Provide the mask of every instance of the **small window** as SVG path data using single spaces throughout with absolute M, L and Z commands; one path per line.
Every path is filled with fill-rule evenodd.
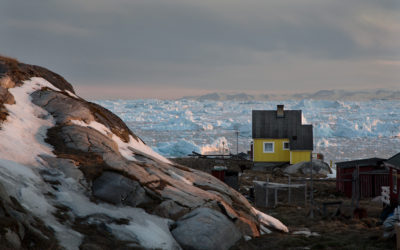
M 274 142 L 264 142 L 263 152 L 266 153 L 273 153 L 274 151 Z
M 283 150 L 289 150 L 289 142 L 283 142 Z

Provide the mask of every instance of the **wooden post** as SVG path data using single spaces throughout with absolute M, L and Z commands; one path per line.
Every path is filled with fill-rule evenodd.
M 312 153 L 310 153 L 310 173 L 311 177 L 310 192 L 310 206 L 311 204 L 310 210 L 311 208 L 310 213 L 310 218 L 314 218 L 314 208 L 313 191 L 313 168 L 312 157 Z
M 396 239 L 396 249 L 399 250 L 400 250 L 400 225 L 399 223 L 395 223 L 395 227 Z
M 268 207 L 269 192 L 268 183 L 269 185 L 269 177 L 267 178 L 266 189 L 266 207 Z
M 288 202 L 290 205 L 291 201 L 291 177 L 292 176 L 288 175 Z
M 360 168 L 357 164 L 356 168 L 357 172 L 357 187 L 356 185 L 357 193 L 357 199 L 356 208 L 358 208 L 360 204 L 361 188 L 360 173 Z
M 356 183 L 355 185 L 356 180 L 356 176 L 355 171 L 353 171 L 352 176 L 351 182 L 352 186 L 352 194 L 351 207 L 354 207 L 355 198 L 356 190 L 355 191 L 356 187 Z
M 238 154 L 238 146 L 239 148 L 238 143 L 239 129 L 240 128 L 237 128 L 236 135 L 237 139 L 236 137 L 237 141 L 237 146 L 236 144 L 237 148 L 237 156 Z
M 307 182 L 305 179 L 304 183 L 305 191 L 305 208 L 307 208 Z

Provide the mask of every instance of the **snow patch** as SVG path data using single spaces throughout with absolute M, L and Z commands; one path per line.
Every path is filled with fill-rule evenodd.
M 288 228 L 281 222 L 277 219 L 273 217 L 261 212 L 253 207 L 252 210 L 252 212 L 256 217 L 261 224 L 262 225 L 264 225 L 268 227 L 272 227 L 278 230 L 280 230 L 287 233 L 288 232 L 289 232 Z
M 336 172 L 336 168 L 331 168 L 332 173 L 331 174 L 327 174 L 327 178 L 332 179 L 336 179 L 336 175 L 337 177 Z
M 189 185 L 193 185 L 193 182 L 190 181 L 184 177 L 174 172 L 173 170 L 169 169 L 168 172 L 172 178 L 176 179 L 185 183 Z
M 77 95 L 68 90 L 65 90 L 65 91 L 68 95 L 77 99 L 80 99 Z
M 303 235 L 308 238 L 308 237 L 313 236 L 319 236 L 321 235 L 315 232 L 312 232 L 308 230 L 299 230 L 301 231 L 296 231 L 291 234 L 296 235 Z
M 31 164 L 38 165 L 39 159 L 36 157 L 41 154 L 53 155 L 51 146 L 45 143 L 47 129 L 55 125 L 53 118 L 48 113 L 48 112 L 32 103 L 30 94 L 45 87 L 51 88 L 56 91 L 61 91 L 43 78 L 34 77 L 28 80 L 21 86 L 9 89 L 9 92 L 15 97 L 15 104 L 5 104 L 9 114 L 6 121 L 2 125 L 0 132 L 0 146 L 1 158 L 25 164 Z

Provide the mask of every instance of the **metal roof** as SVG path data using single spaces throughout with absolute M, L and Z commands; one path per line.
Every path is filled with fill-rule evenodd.
M 400 168 L 400 153 L 399 153 L 395 155 L 390 158 L 386 161 L 385 160 L 385 165 L 390 165 L 395 167 Z
M 342 168 L 349 168 L 359 166 L 359 167 L 368 166 L 379 166 L 387 159 L 379 158 L 378 158 L 374 157 L 376 158 L 360 159 L 349 161 L 337 162 L 336 165 L 337 167 Z
M 290 150 L 313 150 L 313 132 L 312 125 L 302 125 L 302 115 L 301 110 L 284 110 L 284 117 L 278 117 L 276 110 L 252 110 L 252 138 L 256 139 L 259 138 L 264 138 L 279 139 L 288 138 L 290 142 Z

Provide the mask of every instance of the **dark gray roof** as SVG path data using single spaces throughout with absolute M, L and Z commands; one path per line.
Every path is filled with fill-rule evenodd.
M 397 154 L 388 159 L 385 163 L 385 165 L 388 165 L 393 166 L 399 168 L 400 168 L 400 153 Z
M 276 139 L 285 138 L 289 138 L 290 142 L 290 150 L 313 150 L 313 132 L 312 125 L 302 125 L 301 118 L 301 110 L 284 110 L 284 117 L 277 117 L 277 110 L 252 110 L 252 138 L 256 139 L 259 138 L 271 138 Z
M 297 138 L 296 140 L 292 137 L 294 136 L 289 137 L 290 143 L 290 149 L 293 150 L 313 150 L 313 129 L 312 125 L 302 125 L 297 128 L 296 134 Z
M 359 166 L 359 167 L 368 166 L 379 166 L 387 159 L 379 158 L 370 158 L 366 159 L 361 159 L 349 161 L 339 162 L 336 163 L 337 167 L 342 168 L 347 168 Z

